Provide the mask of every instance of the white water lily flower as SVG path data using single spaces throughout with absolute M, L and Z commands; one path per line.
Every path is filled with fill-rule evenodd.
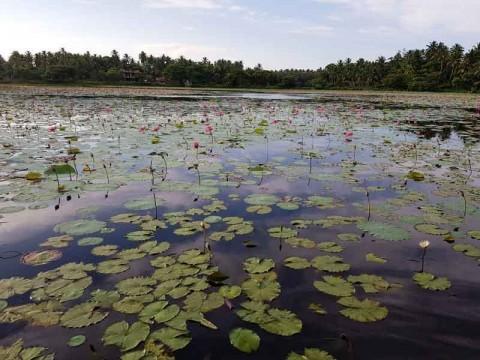
M 430 244 L 431 243 L 427 240 L 424 240 L 420 242 L 419 245 L 422 249 L 428 248 Z

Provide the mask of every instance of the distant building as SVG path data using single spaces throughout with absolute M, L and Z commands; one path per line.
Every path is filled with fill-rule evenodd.
M 122 69 L 121 72 L 122 72 L 122 76 L 124 81 L 129 81 L 136 82 L 141 80 L 143 73 L 141 70 L 137 69 Z

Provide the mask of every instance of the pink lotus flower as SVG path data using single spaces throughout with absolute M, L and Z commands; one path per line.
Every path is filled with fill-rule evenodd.
M 198 150 L 200 145 L 198 141 L 194 141 L 193 144 L 193 148 Z
M 156 132 L 160 130 L 160 125 L 155 126 L 152 130 L 153 131 L 155 131 Z
M 206 124 L 208 125 L 205 125 L 204 131 L 206 135 L 212 135 L 214 128 L 210 124 Z
M 349 141 L 348 142 L 352 141 L 353 133 L 353 131 L 349 130 L 347 131 L 345 131 L 344 134 L 345 141 Z
M 55 132 L 57 128 L 56 125 L 52 125 L 47 128 L 48 132 Z
M 145 126 L 143 126 L 139 128 L 139 132 L 144 133 L 147 129 L 147 127 Z

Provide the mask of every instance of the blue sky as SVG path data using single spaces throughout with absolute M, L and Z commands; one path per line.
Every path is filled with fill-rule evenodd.
M 211 59 L 224 58 L 243 61 L 248 67 L 260 63 L 266 68 L 317 68 L 346 57 L 373 59 L 381 55 L 392 56 L 397 50 L 423 47 L 432 40 L 443 41 L 450 45 L 457 42 L 468 48 L 480 41 L 480 0 L 256 0 L 0 0 L 0 52 L 5 58 L 14 50 L 25 51 L 56 50 L 64 46 L 68 51 L 107 54 L 113 49 L 135 56 L 142 50 L 155 55 L 165 54 L 175 57 L 182 55 L 198 60 L 205 56 Z

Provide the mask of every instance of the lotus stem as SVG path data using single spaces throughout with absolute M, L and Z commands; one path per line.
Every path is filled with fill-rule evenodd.
M 107 168 L 108 167 L 104 164 L 103 163 L 103 167 L 105 171 L 107 180 L 107 184 L 111 183 L 110 182 L 109 176 Z
M 421 266 L 421 270 L 420 272 L 424 273 L 424 262 L 427 250 L 427 247 L 423 248 L 423 250 L 421 260 L 422 264 Z

